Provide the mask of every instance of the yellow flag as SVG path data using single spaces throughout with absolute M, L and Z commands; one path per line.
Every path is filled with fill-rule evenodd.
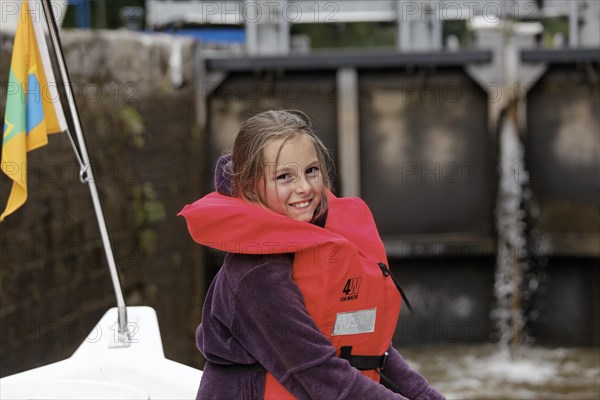
M 48 144 L 47 135 L 65 131 L 67 127 L 49 57 L 40 17 L 32 18 L 29 6 L 29 0 L 23 0 L 13 48 L 7 93 L 1 162 L 1 170 L 13 181 L 11 190 L 5 210 L 0 216 L 0 221 L 20 207 L 27 199 L 27 152 Z

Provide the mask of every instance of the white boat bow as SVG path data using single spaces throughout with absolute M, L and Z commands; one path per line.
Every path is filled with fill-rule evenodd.
M 87 400 L 98 399 L 194 399 L 200 382 L 202 371 L 165 358 L 156 313 L 151 307 L 127 307 L 129 321 L 127 325 L 130 333 L 129 346 L 123 346 L 118 340 L 117 307 L 108 310 L 84 341 L 71 357 L 65 360 L 23 372 L 0 379 L 0 396 L 1 400 L 44 399 L 55 399 L 59 400 L 78 399 Z

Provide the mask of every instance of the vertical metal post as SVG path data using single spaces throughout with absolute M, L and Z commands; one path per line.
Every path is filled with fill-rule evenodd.
M 289 53 L 290 43 L 290 25 L 285 16 L 287 0 L 273 1 L 269 1 L 245 0 L 247 6 L 242 16 L 245 20 L 246 32 L 246 41 L 247 51 L 249 55 L 281 55 Z M 253 15 L 254 11 L 258 15 Z
M 279 18 L 277 26 L 279 30 L 278 35 L 279 38 L 278 43 L 279 54 L 284 55 L 290 53 L 290 33 L 291 25 L 288 19 L 286 4 L 287 6 L 287 0 L 283 0 L 282 4 L 279 5 Z
M 600 47 L 600 3 L 596 0 L 588 0 L 583 3 L 581 8 L 586 11 L 582 13 L 581 23 L 579 32 L 579 41 L 578 45 L 582 47 L 590 47 L 595 48 Z
M 440 51 L 444 48 L 443 39 L 443 22 L 444 12 L 442 12 L 443 4 L 442 2 L 436 1 L 434 4 L 432 1 L 433 12 L 430 16 L 429 22 L 431 27 L 430 38 L 430 51 Z
M 398 31 L 397 33 L 398 37 L 397 42 L 398 46 L 398 50 L 402 52 L 406 52 L 410 50 L 411 36 L 411 20 L 405 12 L 407 12 L 408 8 L 406 0 L 398 0 L 397 5 L 397 27 Z M 411 3 L 410 6 L 415 7 L 417 3 Z
M 243 16 L 246 30 L 246 50 L 249 55 L 256 55 L 258 52 L 258 21 L 257 23 L 258 16 L 255 18 L 250 18 L 246 15 Z M 247 5 L 250 0 L 246 0 Z
M 338 70 L 337 74 L 338 108 L 337 106 L 338 122 L 338 143 L 339 151 L 340 173 L 342 184 L 342 197 L 360 196 L 360 164 L 359 119 L 358 78 L 356 69 L 352 68 L 343 68 Z
M 92 169 L 87 150 L 79 116 L 74 97 L 71 87 L 72 87 L 63 54 L 57 27 L 49 0 L 42 1 L 42 3 L 52 43 L 57 60 L 65 92 L 72 117 L 72 121 L 77 139 L 80 149 L 82 161 L 87 168 L 85 172 L 85 179 L 89 188 L 107 260 L 116 297 L 118 310 L 119 340 L 119 345 L 129 345 L 127 325 L 127 311 L 111 246 L 96 186 Z
M 571 0 L 570 4 L 569 21 L 569 47 L 574 48 L 579 47 L 579 0 Z

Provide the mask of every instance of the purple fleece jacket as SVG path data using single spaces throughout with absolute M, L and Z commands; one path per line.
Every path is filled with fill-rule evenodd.
M 240 370 L 225 365 L 259 363 L 274 375 L 277 380 L 298 399 L 333 400 L 406 400 L 407 398 L 364 376 L 347 361 L 336 356 L 331 342 L 319 331 L 304 305 L 302 294 L 292 278 L 293 255 L 248 255 L 231 253 L 226 255 L 223 265 L 209 288 L 204 304 L 202 321 L 196 332 L 197 346 L 207 360 L 197 397 L 202 400 L 263 400 L 265 384 L 265 372 Z M 424 378 L 411 369 L 390 343 L 388 360 L 383 371 L 402 391 L 411 400 L 444 400 L 443 396 L 430 386 Z M 223 194 L 231 195 L 227 159 L 218 161 L 215 186 Z

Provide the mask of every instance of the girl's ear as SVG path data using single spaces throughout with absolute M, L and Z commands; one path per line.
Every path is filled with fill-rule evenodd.
M 247 192 L 246 195 L 246 197 L 254 201 L 257 201 L 258 199 L 257 194 L 255 192 L 249 193 L 251 192 Z

